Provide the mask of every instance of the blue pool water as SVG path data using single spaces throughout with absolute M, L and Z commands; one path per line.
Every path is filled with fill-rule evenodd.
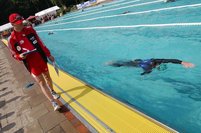
M 120 0 L 95 7 L 88 8 L 83 12 L 79 11 L 67 14 L 55 20 L 35 28 L 40 36 L 55 57 L 58 63 L 63 70 L 73 75 L 108 94 L 135 108 L 161 122 L 183 133 L 200 133 L 201 129 L 201 82 L 200 78 L 201 72 L 201 51 L 201 0 L 178 0 L 172 3 L 164 3 L 160 1 L 148 0 L 142 0 L 138 1 L 130 0 Z M 138 68 L 123 67 L 117 68 L 105 65 L 108 61 L 136 59 L 138 58 L 144 59 L 153 58 L 173 58 L 194 63 L 196 67 L 192 69 L 187 69 L 180 65 L 168 64 L 168 69 L 164 71 L 160 71 L 154 70 L 151 74 L 144 76 L 139 75 L 143 71 Z M 48 35 L 48 31 L 53 31 L 54 35 Z M 126 11 L 130 11 L 130 14 L 121 15 Z M 106 27 L 102 29 L 99 27 Z

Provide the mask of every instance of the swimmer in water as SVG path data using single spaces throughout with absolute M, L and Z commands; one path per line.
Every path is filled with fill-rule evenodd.
M 164 0 L 165 3 L 170 2 L 175 2 L 175 0 Z
M 49 35 L 55 34 L 52 32 L 48 32 L 48 36 Z
M 138 67 L 143 69 L 143 72 L 140 74 L 143 75 L 151 73 L 154 68 L 157 68 L 159 70 L 163 70 L 167 69 L 167 66 L 161 64 L 171 63 L 176 64 L 180 64 L 187 68 L 191 68 L 195 66 L 194 64 L 187 62 L 182 61 L 177 59 L 157 59 L 151 58 L 153 59 L 144 59 L 146 60 L 138 59 L 126 61 L 119 61 L 111 62 L 107 63 L 107 65 L 115 67 L 124 67 L 122 66 L 131 67 Z
M 126 11 L 121 14 L 124 14 L 131 13 L 129 12 L 131 11 Z

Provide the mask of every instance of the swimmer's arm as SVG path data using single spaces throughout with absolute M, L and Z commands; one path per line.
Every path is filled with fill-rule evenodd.
M 148 74 L 152 72 L 152 70 L 148 70 L 150 71 L 145 71 L 142 73 L 140 74 L 143 75 Z
M 195 66 L 193 63 L 187 62 L 182 61 L 177 59 L 153 59 L 153 61 L 159 64 L 163 63 L 167 63 L 180 64 L 187 68 L 191 68 Z
M 175 59 L 153 59 L 154 62 L 158 64 L 165 63 L 170 63 L 177 64 L 181 64 L 183 62 L 181 60 Z

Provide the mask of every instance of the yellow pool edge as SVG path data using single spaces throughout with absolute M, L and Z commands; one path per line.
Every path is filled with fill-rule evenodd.
M 80 80 L 65 72 L 60 69 L 59 71 L 59 75 L 57 75 L 52 65 L 48 64 L 49 71 L 51 76 L 54 83 L 54 88 L 56 92 L 60 94 L 63 100 L 86 121 L 98 132 L 103 133 L 115 132 L 124 133 L 135 133 L 139 132 L 139 133 L 143 132 L 152 133 L 152 132 L 157 133 L 171 133 L 176 131 L 146 115 L 133 108 L 132 108 L 125 104 L 119 101 L 104 93 Z M 2 42 L 7 46 L 7 40 L 3 39 Z

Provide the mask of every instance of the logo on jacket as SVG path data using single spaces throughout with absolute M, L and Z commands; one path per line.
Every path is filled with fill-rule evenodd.
M 34 36 L 30 38 L 30 39 L 34 45 L 38 43 Z
M 20 40 L 20 42 L 18 43 L 23 44 L 24 42 L 24 40 Z
M 34 39 L 33 44 L 37 44 L 37 40 L 35 40 Z
M 35 37 L 33 36 L 29 39 L 33 41 L 35 40 Z
M 21 51 L 22 50 L 20 46 L 18 46 L 16 47 L 17 51 Z

